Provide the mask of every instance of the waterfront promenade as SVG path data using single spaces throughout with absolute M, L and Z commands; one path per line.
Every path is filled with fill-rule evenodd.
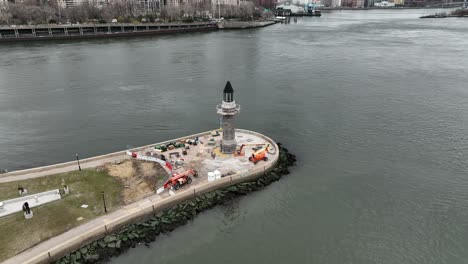
M 190 32 L 212 30 L 218 30 L 217 22 L 200 22 L 198 23 L 174 23 L 162 24 L 156 23 L 138 24 L 83 24 L 61 25 L 41 25 L 31 26 L 27 25 L 15 26 L 6 26 L 0 27 L 0 42 L 18 41 L 25 40 L 38 40 L 61 39 L 90 38 L 98 38 L 119 37 L 145 35 L 151 35 L 169 33 Z
M 210 161 L 223 167 L 227 164 L 233 164 L 233 160 L 240 160 L 236 165 L 246 164 L 245 169 L 240 169 L 235 173 L 210 182 L 205 171 L 201 167 L 199 175 L 191 184 L 183 187 L 179 190 L 174 192 L 165 192 L 151 196 L 123 207 L 113 212 L 90 221 L 28 249 L 12 258 L 5 261 L 4 264 L 23 263 L 47 263 L 57 259 L 125 225 L 139 220 L 149 215 L 160 212 L 167 208 L 186 200 L 211 191 L 238 183 L 255 179 L 275 166 L 279 158 L 279 149 L 275 142 L 262 134 L 246 130 L 236 129 L 238 143 L 270 144 L 272 150 L 268 154 L 268 161 L 254 165 L 250 162 L 243 163 L 252 152 L 246 148 L 244 157 L 220 156 L 215 160 L 207 160 L 203 158 L 205 154 L 215 151 L 216 147 L 207 143 L 212 142 L 218 144 L 221 137 L 217 136 L 218 142 L 206 140 L 212 138 L 209 132 L 188 136 L 181 139 L 199 137 L 206 141 L 204 143 L 190 149 L 191 154 L 184 156 L 187 166 L 192 166 L 196 163 L 203 164 L 210 166 Z M 64 172 L 77 169 L 76 162 L 70 162 L 40 168 L 8 173 L 2 180 L 8 180 L 39 177 L 45 177 L 58 171 Z M 83 160 L 86 167 L 99 166 L 107 162 L 120 161 L 131 157 L 120 152 L 110 154 Z M 153 148 L 154 144 L 131 150 L 133 152 L 144 153 Z M 40 214 L 40 208 L 35 210 Z M 179 139 L 165 142 L 173 142 Z M 187 168 L 178 168 L 182 170 Z M 226 160 L 228 163 L 223 164 Z
M 66 39 L 95 38 L 126 37 L 133 36 L 152 35 L 172 33 L 207 31 L 211 31 L 221 29 L 242 29 L 263 27 L 275 24 L 273 21 L 248 21 L 226 20 L 221 22 L 174 23 L 123 24 L 90 24 L 56 25 L 36 25 L 4 26 L 0 26 L 0 42 L 9 42 L 39 40 Z
M 9 172 L 11 173 L 0 174 L 0 184 L 3 183 L 15 181 L 24 180 L 62 173 L 78 170 L 78 165 L 76 161 L 70 162 L 54 165 L 25 170 L 17 171 Z M 116 153 L 80 160 L 80 165 L 82 169 L 93 168 L 109 163 L 110 163 L 127 159 L 130 157 L 123 152 L 118 152 Z

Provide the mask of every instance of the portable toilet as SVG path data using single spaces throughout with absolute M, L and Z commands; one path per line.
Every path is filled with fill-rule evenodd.
M 215 176 L 214 172 L 208 172 L 208 181 L 212 181 L 215 180 Z
M 216 170 L 214 171 L 215 179 L 220 179 L 221 177 L 221 172 L 218 170 Z

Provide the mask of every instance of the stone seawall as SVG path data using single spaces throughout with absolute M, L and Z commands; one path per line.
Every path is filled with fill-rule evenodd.
M 159 234 L 173 231 L 176 228 L 185 224 L 202 212 L 215 206 L 223 204 L 239 196 L 247 194 L 261 189 L 275 181 L 279 180 L 284 174 L 289 174 L 288 167 L 295 164 L 295 156 L 289 153 L 287 149 L 280 147 L 278 161 L 267 172 L 254 174 L 248 176 L 234 181 L 232 179 L 220 181 L 220 186 L 228 186 L 221 188 L 209 188 L 204 190 L 203 193 L 196 193 L 188 199 L 182 200 L 162 211 L 148 211 L 146 216 L 141 216 L 138 223 L 133 223 L 114 228 L 113 231 L 106 232 L 106 235 L 95 241 L 88 240 L 87 243 L 83 243 L 82 247 L 55 261 L 56 264 L 69 263 L 101 263 L 109 260 L 111 257 L 120 255 L 129 249 L 133 248 L 142 243 L 146 245 L 154 241 Z
M 264 27 L 275 24 L 277 22 L 271 21 L 224 21 L 218 25 L 220 29 L 244 29 L 253 28 Z
M 273 21 L 225 21 L 223 22 L 185 23 L 159 24 L 140 24 L 136 25 L 132 24 L 90 24 L 68 25 L 38 25 L 34 26 L 22 25 L 16 27 L 4 26 L 0 26 L 0 43 L 4 42 L 7 43 L 25 41 L 62 40 L 80 39 L 101 38 L 127 37 L 152 35 L 204 31 L 212 31 L 220 29 L 243 29 L 263 27 L 275 24 Z
M 0 27 L 0 42 L 9 42 L 26 41 L 45 40 L 68 39 L 93 38 L 99 38 L 122 37 L 161 34 L 199 31 L 218 30 L 217 22 L 205 22 L 203 23 L 184 23 L 158 24 L 154 23 L 142 24 L 89 24 L 67 25 L 40 25 L 34 26 Z

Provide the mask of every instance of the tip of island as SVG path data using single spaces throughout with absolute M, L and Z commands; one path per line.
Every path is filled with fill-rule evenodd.
M 12 256 L 3 263 L 45 263 L 53 261 L 60 263 L 73 263 L 82 258 L 81 263 L 93 263 L 97 261 L 104 261 L 141 241 L 145 237 L 155 238 L 160 232 L 171 231 L 204 210 L 243 194 L 260 189 L 288 173 L 287 168 L 295 163 L 295 157 L 269 137 L 253 131 L 235 128 L 234 119 L 241 109 L 234 99 L 234 88 L 229 80 L 223 89 L 222 102 L 216 106 L 216 111 L 220 118 L 220 128 L 209 131 L 132 149 L 79 160 L 78 153 L 75 161 L 0 174 L 0 187 L 7 188 L 17 186 L 17 197 L 0 202 L 0 220 L 22 211 L 24 221 L 41 216 L 47 210 L 41 206 L 51 203 L 67 203 L 74 192 L 80 193 L 80 188 L 67 173 L 82 174 L 107 172 L 110 176 L 117 176 L 125 188 L 123 192 L 124 200 L 120 207 L 115 196 L 122 193 L 116 192 L 111 196 L 101 191 L 104 211 L 82 223 L 74 223 L 72 229 L 63 228 L 56 231 L 58 235 L 22 243 L 16 256 Z M 48 177 L 62 180 L 54 182 L 56 188 L 39 192 L 32 181 Z M 146 228 L 150 221 L 153 228 L 133 231 L 130 232 L 142 232 L 146 235 L 128 235 L 128 225 L 137 223 Z M 96 210 L 96 205 L 81 204 L 80 209 L 85 210 L 89 207 Z M 84 217 L 78 217 L 75 221 L 83 221 Z M 179 214 L 173 214 L 174 210 L 179 210 Z M 100 173 L 94 177 L 104 177 Z M 140 182 L 145 182 L 145 189 Z

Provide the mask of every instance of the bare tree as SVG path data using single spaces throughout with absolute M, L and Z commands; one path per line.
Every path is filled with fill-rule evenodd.
M 19 5 L 13 4 L 10 5 L 10 10 L 12 18 L 14 24 L 31 24 L 33 23 L 32 18 L 32 14 L 31 10 L 32 6 L 17 4 Z
M 63 13 L 64 13 L 65 18 L 71 22 L 72 23 L 83 23 L 87 21 L 88 19 L 87 15 L 84 8 L 80 5 L 81 6 L 77 6 L 65 9 Z
M 120 22 L 131 22 L 136 20 L 140 21 L 144 18 L 150 21 L 154 21 L 154 18 L 158 16 L 167 21 L 177 21 L 182 19 L 186 22 L 201 18 L 205 19 L 208 15 L 214 11 L 216 16 L 220 15 L 227 18 L 239 18 L 245 20 L 250 20 L 254 17 L 260 15 L 260 11 L 256 9 L 254 3 L 250 1 L 242 1 L 240 5 L 229 5 L 223 4 L 220 9 L 221 14 L 217 14 L 218 8 L 212 9 L 213 5 L 211 0 L 176 0 L 181 5 L 175 6 L 173 1 L 168 5 L 162 7 L 157 14 L 154 10 L 141 5 L 137 0 L 129 0 L 113 1 L 101 8 L 96 7 L 95 2 L 84 1 L 82 5 L 68 8 L 60 9 L 56 0 L 43 0 L 41 5 L 37 4 L 41 1 L 33 0 L 23 0 L 22 4 L 10 4 L 6 8 L 0 6 L 0 24 L 31 24 L 54 23 L 59 20 L 59 16 L 73 23 L 83 23 L 96 20 L 109 22 L 113 19 L 117 19 Z
M 0 24 L 10 24 L 10 21 L 12 17 L 8 6 L 9 5 L 0 3 Z
M 253 17 L 255 9 L 255 7 L 254 3 L 249 1 L 245 1 L 240 4 L 240 13 L 239 15 L 241 19 L 246 20 L 251 20 Z
M 58 16 L 57 15 L 57 10 L 51 6 L 46 6 L 43 8 L 43 12 L 45 23 L 50 23 L 52 21 L 57 21 Z
M 195 7 L 190 3 L 184 3 L 181 7 L 181 11 L 183 12 L 183 16 L 185 17 L 189 17 L 191 18 L 195 17 Z
M 127 4 L 124 2 L 118 1 L 114 1 L 109 4 L 110 5 L 104 6 L 101 10 L 101 19 L 105 20 L 110 21 L 115 18 L 116 19 L 119 17 L 123 17 L 121 18 L 128 16 Z
M 101 17 L 101 11 L 96 5 L 92 4 L 88 1 L 84 1 L 81 6 L 83 10 L 83 11 L 86 15 L 87 19 L 100 19 Z
M 180 13 L 180 8 L 177 6 L 171 6 L 173 5 L 166 7 L 167 17 L 169 20 L 169 22 L 175 21 L 180 17 L 181 11 Z

